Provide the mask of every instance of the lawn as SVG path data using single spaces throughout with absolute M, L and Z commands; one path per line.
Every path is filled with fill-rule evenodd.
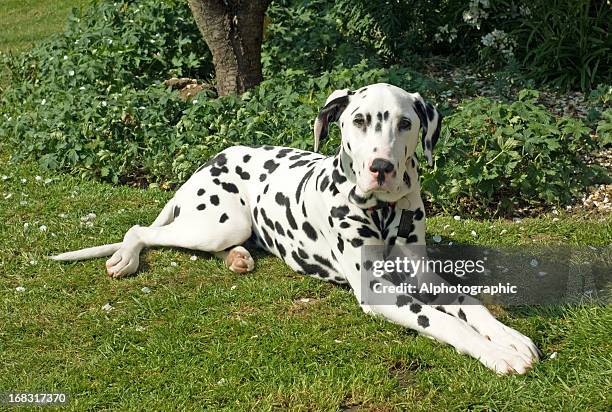
M 36 391 L 69 393 L 69 409 L 170 410 L 214 409 L 239 410 L 552 410 L 609 410 L 612 406 L 612 346 L 610 339 L 612 312 L 609 306 L 495 308 L 501 320 L 532 338 L 546 356 L 528 375 L 499 377 L 472 358 L 457 354 L 449 347 L 362 313 L 350 290 L 297 275 L 277 258 L 257 252 L 255 272 L 244 276 L 232 273 L 209 255 L 170 249 L 149 251 L 144 256 L 138 276 L 113 281 L 105 276 L 103 259 L 64 264 L 44 259 L 51 253 L 118 241 L 131 225 L 150 223 L 172 194 L 155 188 L 139 189 L 81 180 L 74 176 L 43 173 L 34 162 L 16 164 L 9 161 L 9 148 L 0 140 L 0 392 Z M 436 216 L 428 219 L 428 237 L 439 235 L 448 240 L 491 245 L 509 245 L 539 243 L 578 245 L 612 245 L 612 216 L 589 217 L 562 212 L 515 221 L 455 219 L 451 216 Z M 60 28 L 50 21 L 24 35 L 12 32 L 31 29 L 37 17 L 33 14 L 29 20 L 0 30 L 3 47 L 20 48 Z M 0 13 L 2 21 L 21 10 L 48 2 L 32 1 L 25 3 L 10 2 Z M 61 21 L 60 7 L 55 7 L 56 20 Z

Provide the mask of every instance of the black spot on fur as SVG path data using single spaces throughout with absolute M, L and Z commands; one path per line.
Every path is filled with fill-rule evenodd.
M 272 146 L 268 145 L 264 145 L 263 148 L 265 150 L 272 150 L 275 148 Z
M 458 299 L 458 301 L 460 304 L 464 302 L 465 298 L 464 296 L 460 296 Z
M 226 173 L 229 171 L 227 167 L 225 166 L 223 166 L 219 168 L 217 167 L 212 167 L 210 170 L 210 174 L 213 176 L 219 176 L 224 173 Z
M 175 205 L 173 214 L 174 218 L 178 217 L 180 213 L 180 207 Z
M 224 190 L 230 193 L 238 193 L 238 189 L 236 185 L 232 183 L 228 183 L 225 182 L 221 183 L 221 185 Z
M 249 162 L 249 161 L 251 158 L 251 156 L 247 154 L 248 155 L 244 155 L 243 158 L 243 162 L 245 163 Z
M 334 218 L 340 219 L 344 219 L 346 217 L 350 210 L 348 206 L 344 205 L 345 206 L 333 207 L 332 207 L 330 211 L 330 215 Z
M 381 112 L 378 112 L 377 114 L 377 118 L 379 122 L 382 121 L 383 117 Z
M 197 210 L 201 211 L 205 210 L 206 206 L 206 205 L 202 203 L 203 204 L 199 204 L 197 207 Z
M 288 197 L 279 192 L 275 195 L 275 201 L 280 205 L 285 207 L 286 214 L 287 220 L 291 228 L 296 229 L 297 229 L 297 224 L 291 210 L 290 203 L 290 201 Z
M 338 241 L 337 246 L 340 253 L 343 253 L 344 249 L 344 241 L 339 235 L 338 237 Z
M 458 317 L 462 320 L 466 322 L 467 322 L 467 318 L 463 310 L 461 309 L 459 309 L 458 313 Z
M 402 307 L 412 302 L 413 299 L 410 296 L 406 295 L 400 295 L 399 297 L 398 295 L 396 302 L 396 306 L 401 307 Z
M 315 230 L 310 223 L 306 222 L 304 222 L 302 226 L 302 229 L 309 239 L 316 241 L 318 237 L 316 232 Z
M 350 223 L 349 223 L 345 221 L 340 223 L 340 228 L 345 229 L 349 228 L 350 227 Z
M 216 206 L 219 205 L 219 197 L 216 195 L 212 195 L 210 198 L 211 203 Z
M 276 158 L 281 158 L 285 157 L 285 156 L 293 151 L 293 149 L 285 148 L 283 149 L 281 149 L 276 156 Z
M 321 192 L 325 191 L 327 187 L 329 184 L 329 178 L 328 176 L 324 176 L 321 182 L 320 186 L 320 190 Z
M 377 122 L 375 126 L 375 132 L 381 132 L 382 130 L 382 126 L 380 122 Z
M 423 328 L 426 328 L 430 326 L 429 319 L 425 316 L 423 315 L 419 315 L 417 319 L 417 324 Z
M 405 184 L 409 187 L 411 186 L 411 181 L 410 177 L 406 171 L 403 176 L 403 180 Z
M 389 114 L 388 110 L 387 112 L 386 110 L 384 113 L 384 119 L 385 121 L 388 120 Z
M 219 179 L 218 178 L 214 178 L 216 179 L 213 179 L 213 183 L 217 185 L 220 185 L 221 183 Z
M 364 243 L 362 239 L 358 238 L 355 238 L 350 241 L 350 242 L 353 247 L 358 248 L 356 247 L 361 247 L 363 244 Z
M 303 259 L 308 259 L 309 255 L 303 250 L 304 249 L 298 248 L 298 255 Z
M 332 173 L 332 179 L 335 184 L 340 184 L 344 183 L 347 179 L 346 177 L 341 174 L 340 173 L 337 169 L 334 169 Z
M 370 113 L 367 113 L 366 116 L 366 125 L 369 127 L 370 126 L 372 121 L 372 117 Z
M 414 303 L 410 305 L 410 309 L 413 313 L 418 314 L 421 310 L 421 305 L 416 303 Z
M 262 208 L 261 211 L 261 215 L 264 222 L 270 229 L 274 230 L 274 224 L 272 220 L 268 218 L 268 217 L 264 208 Z
M 223 223 L 229 219 L 228 215 L 225 213 L 223 213 L 220 218 L 219 221 L 221 223 Z
M 235 171 L 240 177 L 243 180 L 249 180 L 250 178 L 250 174 L 242 169 L 240 166 L 236 166 Z
M 300 160 L 294 163 L 289 167 L 290 169 L 303 166 L 309 163 L 311 161 L 309 160 Z
M 311 168 L 307 173 L 306 172 L 298 185 L 296 192 L 296 202 L 300 203 L 299 202 L 301 195 L 303 189 L 307 182 L 310 178 L 314 172 L 314 168 Z
M 359 263 L 356 263 L 355 266 L 357 271 L 360 271 L 361 269 L 361 267 Z
M 316 264 L 312 264 L 308 263 L 304 260 L 293 250 L 292 255 L 293 258 L 306 274 L 315 274 L 320 276 L 324 278 L 329 277 L 329 272 L 321 266 Z
M 358 231 L 359 235 L 364 238 L 379 238 L 379 234 L 367 226 L 363 226 L 358 229 Z
M 261 182 L 265 181 L 265 180 L 267 177 L 268 176 L 264 173 L 262 173 L 261 175 L 260 173 L 259 180 Z
M 245 202 L 241 197 L 240 200 L 241 205 L 243 205 L 243 206 L 247 204 Z
M 286 255 L 286 250 L 283 245 L 279 243 L 275 240 L 275 244 L 277 249 L 282 257 L 285 257 Z
M 274 227 L 276 231 L 279 235 L 284 236 L 285 234 L 284 230 L 278 221 L 276 223 L 275 221 Z
M 269 173 L 273 173 L 278 167 L 280 164 L 275 162 L 275 161 L 270 159 L 265 162 L 263 166 Z
M 258 221 L 258 210 L 256 206 L 253 211 L 254 219 L 257 223 Z
M 268 247 L 272 247 L 273 245 L 273 241 L 271 237 L 267 231 L 266 232 L 265 228 L 261 228 L 262 231 L 264 236 L 264 239 Z M 262 211 L 263 213 L 263 208 Z
M 199 196 L 202 196 L 205 192 L 205 190 L 201 188 L 197 191 L 197 195 Z
M 315 254 L 314 253 L 313 257 L 317 262 L 323 265 L 329 267 L 327 268 L 333 269 L 331 262 L 327 259 L 319 255 Z
M 423 219 L 424 215 L 423 211 L 420 207 L 416 209 L 414 213 L 414 220 L 419 221 Z

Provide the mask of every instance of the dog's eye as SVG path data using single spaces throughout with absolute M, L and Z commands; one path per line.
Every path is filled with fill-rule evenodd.
M 399 130 L 410 130 L 412 124 L 410 119 L 406 118 L 402 118 L 399 123 L 398 128 L 399 126 Z
M 363 117 L 361 116 L 356 116 L 353 121 L 354 125 L 361 128 L 364 125 L 365 121 Z

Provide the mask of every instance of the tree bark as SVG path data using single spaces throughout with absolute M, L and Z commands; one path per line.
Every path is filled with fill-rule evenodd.
M 263 80 L 261 64 L 261 48 L 264 18 L 270 0 L 189 0 L 189 4 L 198 27 L 212 54 L 215 71 L 218 95 L 241 94 L 248 89 L 258 84 Z

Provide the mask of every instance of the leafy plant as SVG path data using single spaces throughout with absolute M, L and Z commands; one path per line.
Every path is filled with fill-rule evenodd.
M 586 91 L 601 82 L 610 80 L 612 63 L 611 42 L 608 31 L 609 25 L 612 18 L 612 10 L 607 2 L 594 0 L 555 0 L 551 1 L 537 1 L 533 3 L 530 17 L 523 20 L 523 28 L 515 31 L 524 39 L 523 49 L 524 53 L 523 61 L 530 75 L 540 80 L 549 82 L 566 89 L 578 87 Z
M 556 119 L 543 107 L 536 104 L 537 92 L 524 89 L 519 95 L 519 101 L 507 104 L 483 98 L 463 102 L 456 113 L 446 118 L 440 142 L 436 148 L 437 153 L 435 169 L 423 176 L 423 188 L 431 194 L 432 203 L 448 211 L 475 211 L 486 214 L 508 214 L 519 208 L 541 204 L 556 205 L 567 204 L 587 185 L 603 175 L 603 170 L 586 166 L 581 157 L 593 150 L 594 144 L 590 137 L 590 129 L 579 120 L 566 117 Z

